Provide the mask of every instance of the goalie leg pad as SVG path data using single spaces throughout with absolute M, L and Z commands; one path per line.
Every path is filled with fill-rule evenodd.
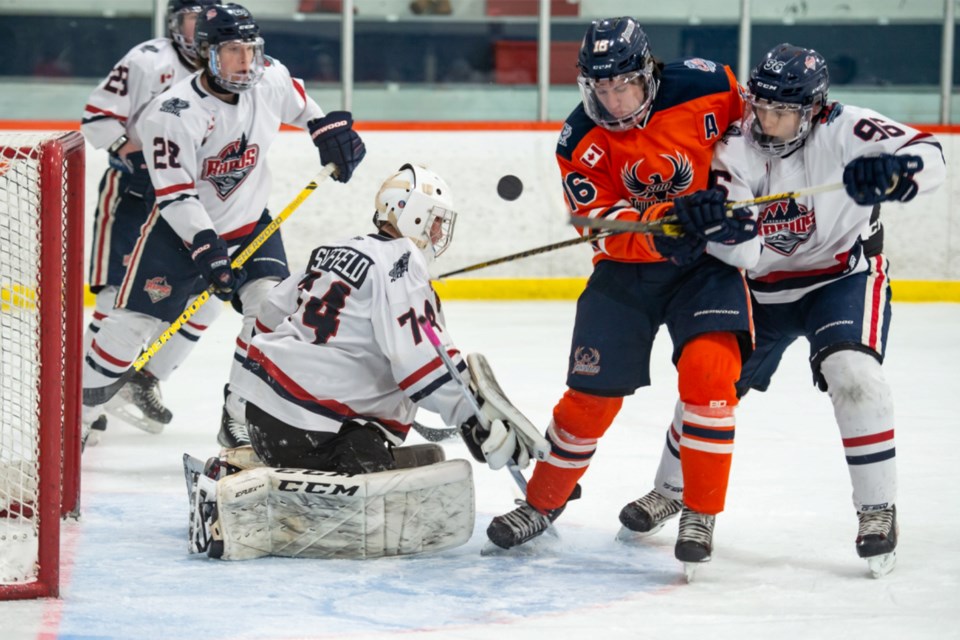
M 473 531 L 476 516 L 471 464 L 464 460 L 453 460 L 425 466 L 351 476 L 322 471 L 262 468 L 248 470 L 222 479 L 218 488 L 219 526 L 224 545 L 222 559 L 241 560 L 270 555 L 288 557 L 323 558 L 370 558 L 424 553 L 452 548 L 467 543 Z

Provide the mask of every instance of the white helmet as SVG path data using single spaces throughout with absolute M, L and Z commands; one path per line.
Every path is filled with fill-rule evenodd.
M 429 262 L 444 251 L 451 241 L 457 214 L 452 208 L 453 204 L 448 184 L 434 172 L 422 166 L 406 164 L 383 182 L 376 196 L 376 211 L 373 222 L 378 226 L 389 222 L 404 236 L 411 239 L 421 250 Z

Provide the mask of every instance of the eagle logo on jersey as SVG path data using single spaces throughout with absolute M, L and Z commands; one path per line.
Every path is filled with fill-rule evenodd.
M 622 173 L 623 184 L 633 197 L 632 205 L 640 211 L 657 202 L 662 202 L 685 191 L 692 184 L 694 175 L 693 165 L 688 157 L 677 151 L 675 156 L 666 154 L 660 156 L 669 162 L 672 168 L 672 173 L 666 178 L 659 172 L 655 172 L 649 175 L 646 180 L 642 179 L 639 173 L 644 158 L 630 166 L 624 166 Z
M 572 127 L 568 123 L 564 123 L 563 127 L 558 140 L 558 145 L 561 146 L 566 147 L 569 141 L 569 138 L 573 131 Z
M 410 252 L 406 251 L 396 262 L 388 273 L 391 278 L 391 282 L 394 282 L 405 275 L 409 269 Z
M 715 72 L 717 67 L 716 63 L 711 61 L 700 58 L 692 58 L 684 61 L 684 65 L 688 68 L 708 72 Z
M 801 244 L 807 242 L 816 229 L 815 212 L 798 203 L 792 198 L 787 201 L 779 201 L 762 208 L 759 217 L 760 226 L 759 231 L 767 248 L 785 256 L 791 256 Z
M 247 145 L 246 135 L 237 141 L 233 141 L 225 146 L 216 157 L 205 159 L 202 163 L 201 179 L 208 180 L 213 184 L 220 199 L 225 200 L 234 192 L 247 177 L 257 164 L 259 160 L 259 145 Z
M 189 108 L 189 102 L 179 98 L 174 97 L 164 101 L 161 105 L 160 110 L 162 112 L 169 113 L 178 117 L 179 117 L 182 110 Z
M 597 375 L 600 371 L 600 352 L 595 348 L 578 346 L 575 351 L 574 356 L 574 364 L 572 373 L 582 375 Z

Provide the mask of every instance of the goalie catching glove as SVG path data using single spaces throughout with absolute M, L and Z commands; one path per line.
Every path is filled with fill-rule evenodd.
M 550 451 L 550 445 L 531 422 L 512 405 L 499 386 L 485 357 L 481 354 L 468 354 L 467 362 L 471 377 L 470 389 L 481 407 L 481 415 L 472 417 L 460 426 L 464 442 L 475 459 L 480 462 L 485 462 L 493 469 L 499 469 L 512 462 L 520 469 L 526 468 L 531 458 L 545 460 Z

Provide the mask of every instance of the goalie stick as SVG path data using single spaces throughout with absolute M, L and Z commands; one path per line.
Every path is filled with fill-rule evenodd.
M 105 404 L 138 372 L 144 367 L 152 356 L 183 327 L 202 305 L 210 299 L 212 286 L 202 292 L 193 302 L 156 340 L 143 350 L 142 354 L 135 360 L 131 368 L 121 375 L 118 380 L 107 386 L 83 390 L 83 405 L 92 407 Z M 334 174 L 336 170 L 336 164 L 331 162 L 326 165 L 301 191 L 231 262 L 231 269 L 238 269 L 274 234 L 282 223 L 309 197 L 322 181 Z
M 581 216 L 570 216 L 570 222 L 573 226 L 611 231 L 642 233 L 657 235 L 678 236 L 682 235 L 682 229 L 675 215 L 669 215 L 657 220 L 648 222 L 640 221 L 594 218 L 589 218 Z M 726 202 L 724 206 L 727 211 L 727 216 L 731 218 L 733 210 L 770 202 L 808 196 L 844 188 L 843 182 L 819 185 L 794 191 L 777 193 L 746 200 Z

